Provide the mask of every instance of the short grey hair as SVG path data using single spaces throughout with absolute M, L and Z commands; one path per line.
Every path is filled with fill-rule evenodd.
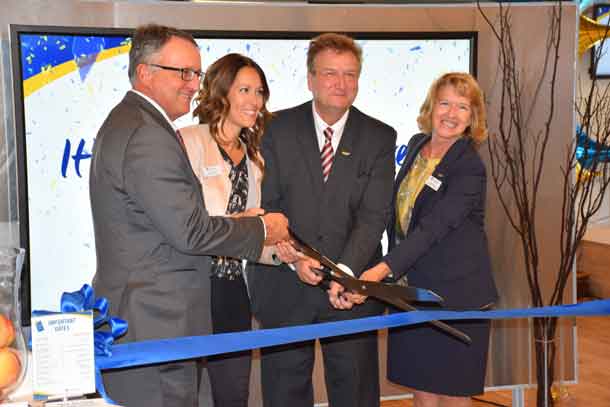
M 136 69 L 138 65 L 143 64 L 150 63 L 153 56 L 158 53 L 161 48 L 173 37 L 181 38 L 190 42 L 196 47 L 198 47 L 196 42 L 190 34 L 184 31 L 171 27 L 163 26 L 155 24 L 149 24 L 137 27 L 132 38 L 131 48 L 129 52 L 129 63 L 128 72 L 130 83 L 134 86 L 136 78 Z

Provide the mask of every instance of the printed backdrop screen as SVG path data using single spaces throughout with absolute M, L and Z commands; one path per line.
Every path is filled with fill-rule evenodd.
M 26 272 L 29 276 L 30 309 L 58 310 L 61 292 L 78 290 L 83 283 L 90 283 L 95 272 L 96 260 L 88 191 L 88 176 L 92 146 L 98 129 L 112 107 L 118 103 L 130 87 L 127 73 L 130 42 L 129 32 L 106 29 L 11 26 L 11 35 L 15 88 L 20 204 L 21 243 L 27 250 Z M 363 66 L 356 106 L 364 112 L 393 126 L 398 132 L 396 159 L 398 165 L 404 156 L 406 142 L 417 131 L 416 116 L 430 84 L 440 74 L 450 71 L 474 72 L 476 33 L 353 33 L 363 50 Z M 306 81 L 306 54 L 308 39 L 315 33 L 228 33 L 193 32 L 201 51 L 203 69 L 227 52 L 239 52 L 256 60 L 266 73 L 271 91 L 269 106 L 271 111 L 296 105 L 310 99 Z M 179 126 L 193 123 L 188 115 L 178 120 Z M 24 320 L 30 317 L 27 299 L 24 303 Z

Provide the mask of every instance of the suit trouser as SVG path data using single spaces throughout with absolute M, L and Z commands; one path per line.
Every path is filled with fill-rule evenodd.
M 103 375 L 105 387 L 111 399 L 124 407 L 196 407 L 198 403 L 198 387 L 200 370 L 198 361 L 190 360 L 185 362 L 162 364 L 137 368 L 130 368 L 106 371 Z
M 380 404 L 378 346 L 377 331 L 323 339 L 320 340 L 323 358 L 326 388 L 330 407 L 374 407 Z M 261 372 L 264 407 L 311 407 L 314 401 L 313 396 L 312 376 L 315 359 L 315 341 L 308 341 L 300 343 L 261 349 Z M 384 306 L 374 301 L 368 302 L 351 311 L 340 311 L 332 309 L 327 303 L 316 305 L 314 322 L 327 322 L 381 314 Z M 262 321 L 264 328 L 275 328 L 274 324 L 266 324 Z M 326 292 L 320 295 L 325 300 Z
M 326 387 L 330 407 L 372 407 L 379 406 L 380 401 L 377 341 L 377 331 L 320 340 L 323 355 Z M 262 357 L 261 361 L 262 375 L 263 399 L 265 407 L 311 407 L 314 402 L 313 396 L 312 377 L 315 355 L 315 342 L 309 341 L 301 343 L 262 350 Z
M 247 407 L 248 403 L 251 365 L 252 355 L 251 351 L 245 351 L 208 357 L 208 369 L 214 401 L 214 407 Z M 215 334 L 232 332 L 247 331 L 251 329 L 251 316 L 249 298 L 243 278 L 231 280 L 223 278 L 213 278 L 211 280 L 211 299 L 213 331 Z

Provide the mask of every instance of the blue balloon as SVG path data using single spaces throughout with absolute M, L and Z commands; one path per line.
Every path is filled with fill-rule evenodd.
M 589 138 L 581 127 L 577 125 L 576 134 L 577 139 L 576 154 L 576 158 L 581 167 L 588 170 L 592 168 L 595 163 L 606 162 L 610 162 L 610 146 L 597 142 Z

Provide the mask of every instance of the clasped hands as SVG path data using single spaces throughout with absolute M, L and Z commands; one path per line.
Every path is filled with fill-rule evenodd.
M 350 309 L 355 305 L 362 304 L 366 300 L 367 296 L 345 290 L 343 286 L 335 281 L 331 281 L 327 291 L 330 303 L 334 308 L 344 310 Z M 301 258 L 294 263 L 298 277 L 304 282 L 311 285 L 318 285 L 323 279 L 322 274 L 318 271 L 322 269 L 321 264 L 316 260 L 306 256 L 298 252 Z M 382 280 L 390 274 L 390 268 L 384 261 L 365 271 L 360 276 L 358 280 L 378 282 Z
M 265 245 L 273 245 L 279 242 L 289 240 L 289 235 L 288 228 L 289 224 L 288 219 L 281 213 L 273 212 L 265 213 L 265 210 L 261 208 L 251 208 L 239 213 L 230 215 L 230 217 L 236 218 L 245 217 L 260 217 L 264 224 L 266 234 L 264 242 Z
M 318 260 L 307 256 L 294 248 L 290 241 L 284 241 L 276 244 L 277 256 L 284 262 L 292 265 L 298 276 L 301 281 L 307 284 L 315 286 L 321 283 L 323 279 L 322 266 Z M 330 304 L 336 309 L 345 310 L 351 309 L 354 305 L 361 304 L 366 300 L 367 296 L 348 291 L 338 282 L 331 280 L 327 292 Z M 389 275 L 391 271 L 387 263 L 382 262 L 377 265 L 363 272 L 359 279 L 363 281 L 370 281 L 379 282 Z M 345 266 L 345 271 L 352 275 L 351 270 Z M 339 268 L 342 268 L 343 264 L 338 264 Z
M 288 228 L 288 220 L 282 213 L 266 213 L 262 208 L 250 208 L 232 217 L 255 216 L 262 217 L 266 231 L 265 245 L 276 245 L 276 256 L 284 263 L 292 265 L 300 280 L 305 283 L 314 286 L 319 284 L 323 280 L 322 265 L 316 260 L 307 256 L 295 249 L 291 243 Z M 330 304 L 337 309 L 348 310 L 357 304 L 361 304 L 366 300 L 367 296 L 348 291 L 340 284 L 335 281 L 330 281 L 328 292 Z M 391 271 L 387 263 L 382 262 L 360 274 L 359 280 L 379 282 L 389 275 Z

